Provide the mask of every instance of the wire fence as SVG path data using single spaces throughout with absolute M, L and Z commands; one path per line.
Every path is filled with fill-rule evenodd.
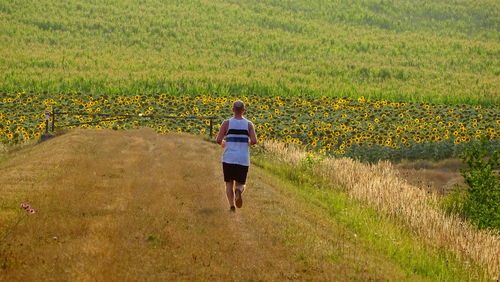
M 82 112 L 60 111 L 54 110 L 51 111 L 45 110 L 45 134 L 41 137 L 49 137 L 55 132 L 56 128 L 64 128 L 85 125 L 93 125 L 105 122 L 122 121 L 134 119 L 175 119 L 194 120 L 209 121 L 208 128 L 209 136 L 213 137 L 214 120 L 220 119 L 215 116 L 193 116 L 195 115 L 187 116 L 161 115 L 143 114 L 115 114 L 93 113 Z M 96 120 L 81 122 L 55 124 L 61 116 L 88 116 L 98 118 L 98 120 Z

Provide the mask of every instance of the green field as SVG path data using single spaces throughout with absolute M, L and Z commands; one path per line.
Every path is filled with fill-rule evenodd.
M 10 93 L 25 91 L 56 93 L 134 94 L 143 93 L 234 95 L 294 95 L 367 97 L 420 102 L 485 104 L 500 104 L 500 2 L 493 0 L 418 1 L 402 0 L 367 0 L 345 1 L 310 0 L 210 0 L 133 1 L 129 0 L 57 1 L 13 1 L 1 0 L 0 5 L 0 91 Z
M 497 230 L 479 230 L 466 219 L 444 211 L 445 204 L 456 199 L 445 194 L 462 185 L 457 158 L 439 164 L 431 161 L 457 157 L 480 140 L 490 139 L 492 151 L 500 147 L 500 0 L 22 0 L 0 0 L 0 235 L 0 280 L 148 280 L 369 281 L 475 281 L 498 280 L 500 243 Z M 227 212 L 220 160 L 222 148 L 206 141 L 213 140 L 236 99 L 244 101 L 248 110 L 244 115 L 255 124 L 260 146 L 253 149 L 245 207 L 234 214 Z M 36 143 L 50 132 L 57 138 Z M 437 180 L 447 185 L 431 187 L 429 180 Z

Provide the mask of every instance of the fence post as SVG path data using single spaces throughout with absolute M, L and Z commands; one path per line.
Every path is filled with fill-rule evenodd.
M 211 116 L 209 120 L 210 126 L 210 131 L 209 129 L 210 138 L 212 138 L 213 132 L 213 119 Z
M 45 134 L 49 134 L 49 125 L 50 113 L 47 109 L 45 112 Z
M 55 128 L 55 124 L 56 114 L 55 110 L 53 107 L 52 114 L 52 123 L 51 128 L 52 126 L 52 132 L 54 132 Z
M 41 141 L 44 141 L 52 137 L 53 137 L 49 132 L 49 125 L 50 111 L 46 110 L 45 113 L 45 134 L 44 132 L 41 136 Z

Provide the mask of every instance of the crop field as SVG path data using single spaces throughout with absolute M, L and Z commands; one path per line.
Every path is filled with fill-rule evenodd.
M 362 97 L 357 99 L 326 97 L 317 98 L 240 96 L 247 105 L 248 109 L 247 117 L 255 123 L 258 135 L 263 139 L 276 139 L 291 144 L 303 145 L 322 153 L 359 157 L 364 154 L 366 160 L 369 150 L 374 158 L 422 158 L 437 159 L 451 156 L 465 144 L 485 137 L 498 143 L 500 123 L 500 106 L 426 104 L 424 103 L 390 102 L 386 100 L 368 100 Z M 56 115 L 56 125 L 68 128 L 76 127 L 126 129 L 150 127 L 161 134 L 172 132 L 183 132 L 208 135 L 210 122 L 209 118 L 213 117 L 213 128 L 215 133 L 223 119 L 228 117 L 234 97 L 204 96 L 170 96 L 166 95 L 106 96 L 62 95 L 52 98 L 42 94 L 20 93 L 3 98 L 3 111 L 0 115 L 0 140 L 5 143 L 14 143 L 40 137 L 45 130 L 45 110 L 68 113 L 63 115 Z M 177 119 L 165 118 L 170 116 L 187 117 L 198 117 L 195 119 Z
M 0 280 L 243 280 L 312 280 L 329 281 L 364 280 L 495 281 L 500 277 L 498 228 L 479 224 L 473 219 L 498 219 L 498 151 L 500 147 L 500 0 L 143 0 L 0 0 Z M 248 109 L 244 116 L 254 123 L 260 143 L 251 149 L 252 164 L 245 193 L 245 208 L 229 213 L 220 163 L 221 147 L 211 142 L 224 119 L 230 118 L 233 101 L 242 99 Z M 38 143 L 47 131 L 59 137 Z M 470 217 L 469 210 L 480 212 L 479 217 Z
M 55 95 L 75 92 L 114 95 L 141 95 L 154 93 L 202 95 L 297 96 L 365 97 L 374 100 L 459 104 L 498 105 L 500 100 L 500 18 L 500 2 L 495 0 L 420 1 L 402 0 L 363 0 L 353 1 L 297 0 L 277 1 L 236 0 L 134 1 L 130 0 L 86 1 L 13 0 L 0 2 L 0 91 L 10 93 L 25 92 L 47 92 Z

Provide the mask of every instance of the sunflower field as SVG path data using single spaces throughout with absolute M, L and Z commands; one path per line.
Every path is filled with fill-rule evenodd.
M 368 160 L 414 158 L 438 159 L 455 155 L 462 150 L 463 145 L 485 137 L 498 146 L 500 123 L 500 106 L 456 105 L 398 102 L 383 100 L 369 100 L 364 98 L 252 96 L 234 97 L 213 95 L 183 96 L 174 96 L 163 94 L 151 95 L 119 96 L 68 94 L 57 96 L 39 93 L 4 93 L 0 101 L 0 142 L 6 144 L 12 144 L 38 138 L 45 132 L 45 111 L 55 112 L 56 116 L 55 128 L 98 128 L 126 129 L 149 127 L 161 134 L 176 132 L 208 135 L 212 119 L 214 135 L 223 120 L 231 116 L 231 104 L 237 99 L 243 100 L 247 106 L 246 117 L 254 122 L 259 139 L 278 139 L 290 144 L 300 145 L 322 153 Z

